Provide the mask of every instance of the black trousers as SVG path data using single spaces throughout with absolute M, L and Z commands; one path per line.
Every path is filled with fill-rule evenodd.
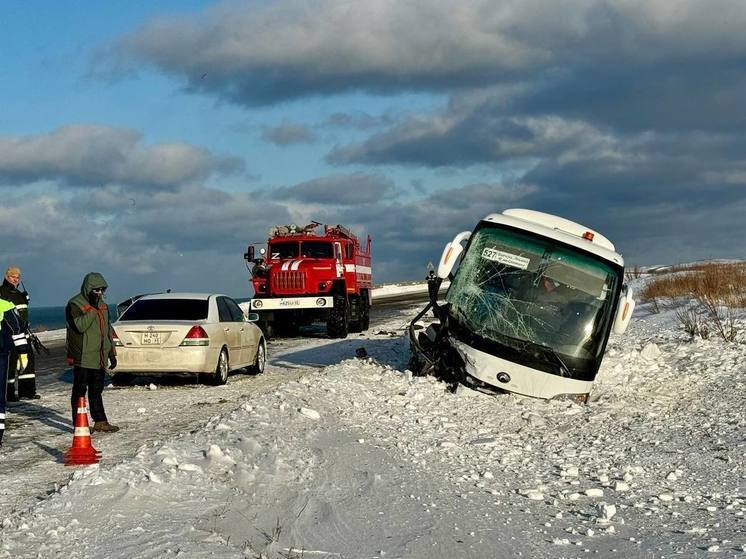
M 102 396 L 105 379 L 105 371 L 103 368 L 99 369 L 92 369 L 75 366 L 73 369 L 73 383 L 71 401 L 73 425 L 75 425 L 75 419 L 77 412 L 78 400 L 80 396 L 85 396 L 88 391 L 88 405 L 93 422 L 107 421 Z
M 2 443 L 2 439 L 5 431 L 6 411 L 6 390 L 0 390 L 0 443 Z M 4 352 L 5 353 L 0 353 L 0 387 L 4 387 L 7 381 L 9 364 L 9 354 Z
M 11 351 L 8 369 L 7 394 L 8 399 L 13 399 L 17 391 L 19 398 L 32 397 L 36 392 L 35 357 L 31 347 L 28 348 L 28 363 L 26 369 L 18 375 L 17 368 L 18 354 L 14 347 Z

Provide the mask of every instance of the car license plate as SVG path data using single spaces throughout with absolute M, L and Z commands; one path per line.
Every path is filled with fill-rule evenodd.
M 159 345 L 161 342 L 161 334 L 154 332 L 146 332 L 142 334 L 142 345 Z

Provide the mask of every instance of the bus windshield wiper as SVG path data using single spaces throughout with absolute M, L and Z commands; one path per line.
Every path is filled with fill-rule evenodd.
M 554 349 L 547 345 L 539 344 L 537 347 L 541 349 L 545 353 L 543 354 L 550 356 L 554 360 L 555 364 L 559 366 L 561 376 L 572 377 L 572 372 L 559 355 Z

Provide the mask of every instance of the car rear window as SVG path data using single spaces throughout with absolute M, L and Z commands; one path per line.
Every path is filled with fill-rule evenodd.
M 143 321 L 166 320 L 179 320 L 190 321 L 206 319 L 208 315 L 208 301 L 197 299 L 140 299 L 131 305 L 119 319 L 121 321 Z

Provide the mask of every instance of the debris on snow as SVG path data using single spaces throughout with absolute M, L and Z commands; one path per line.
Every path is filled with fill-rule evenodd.
M 597 514 L 597 521 L 603 522 L 607 522 L 611 520 L 611 518 L 615 516 L 617 512 L 616 506 L 605 502 L 601 502 L 596 506 Z
M 319 412 L 313 409 L 302 407 L 300 408 L 299 409 L 299 413 L 304 416 L 314 420 L 319 420 L 320 416 Z
M 650 342 L 644 346 L 640 353 L 640 355 L 644 360 L 649 361 L 653 361 L 659 358 L 661 354 L 659 347 L 654 343 Z

